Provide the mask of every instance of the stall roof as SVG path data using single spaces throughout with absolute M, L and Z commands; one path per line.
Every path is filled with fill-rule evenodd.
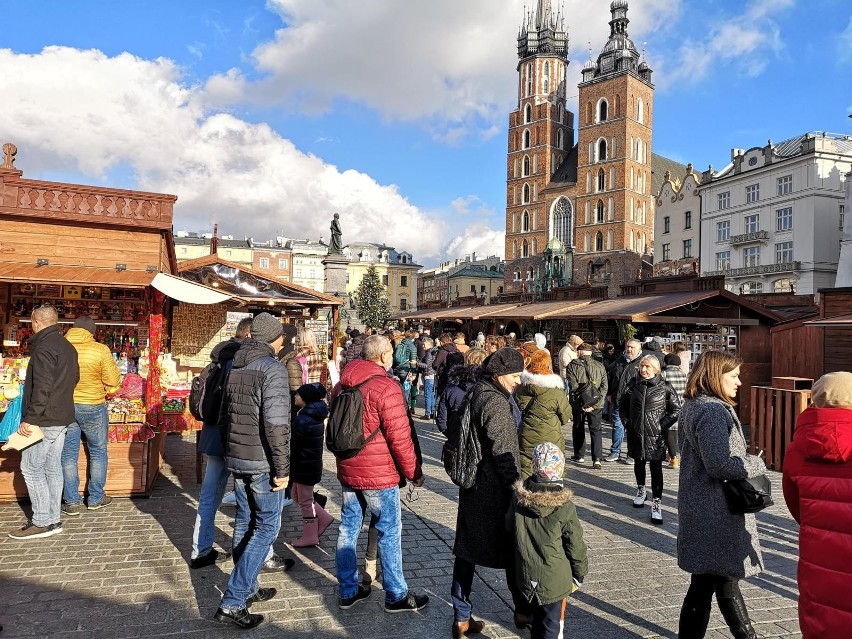
M 807 321 L 803 322 L 806 325 L 828 328 L 852 328 L 852 314 L 846 314 L 831 317 Z
M 201 305 L 221 303 L 231 299 L 230 295 L 209 287 L 180 278 L 158 272 L 151 282 L 152 286 L 171 298 L 183 302 Z
M 551 314 L 547 319 L 583 319 L 620 320 L 636 322 L 652 322 L 657 320 L 654 316 L 664 312 L 718 297 L 742 306 L 772 322 L 782 321 L 780 316 L 764 306 L 751 302 L 743 297 L 724 290 L 714 290 L 712 291 L 675 292 L 670 293 L 627 297 L 605 300 Z M 699 321 L 703 319 L 709 323 L 716 323 L 716 318 L 705 318 L 695 317 Z
M 509 312 L 500 315 L 501 317 L 531 320 L 535 320 L 550 319 L 552 316 L 565 314 L 592 304 L 592 300 L 561 300 L 555 301 L 527 304 Z
M 144 271 L 119 271 L 107 268 L 60 266 L 36 266 L 32 264 L 3 264 L 3 271 L 0 275 L 0 281 L 62 284 L 67 285 L 102 286 L 109 286 L 131 288 L 143 288 L 149 286 L 154 278 L 155 274 Z
M 246 302 L 278 302 L 318 306 L 332 306 L 345 304 L 343 299 L 288 282 L 272 279 L 254 271 L 249 267 L 221 259 L 217 254 L 214 254 L 179 263 L 178 272 L 182 278 L 216 289 L 236 299 Z
M 457 307 L 443 307 L 428 309 L 417 311 L 407 314 L 402 314 L 396 318 L 405 321 L 433 319 L 439 320 L 448 319 L 471 320 L 476 320 L 486 317 L 498 316 L 508 310 L 517 308 L 521 304 L 517 303 L 510 304 L 484 305 Z

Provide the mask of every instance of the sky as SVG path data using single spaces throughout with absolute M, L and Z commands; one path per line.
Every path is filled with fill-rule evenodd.
M 174 230 L 209 231 L 216 222 L 221 233 L 264 240 L 276 236 L 328 240 L 331 215 L 340 212 L 344 241 L 381 242 L 412 253 L 416 261 L 427 266 L 468 254 L 504 255 L 508 114 L 516 108 L 517 33 L 525 12 L 524 0 L 32 0 L 4 3 L 4 27 L 0 42 L 0 138 L 18 146 L 16 165 L 27 177 L 176 194 Z M 852 132 L 852 2 L 838 0 L 630 0 L 628 32 L 653 68 L 656 89 L 653 151 L 700 169 L 727 165 L 731 148 L 748 148 L 781 141 L 809 131 Z M 569 86 L 576 86 L 591 47 L 595 58 L 609 35 L 609 0 L 552 0 L 555 9 L 563 5 L 570 38 Z

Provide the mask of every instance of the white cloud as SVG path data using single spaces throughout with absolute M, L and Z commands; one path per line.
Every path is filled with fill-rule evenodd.
M 50 46 L 38 54 L 23 55 L 0 49 L 0 92 L 5 96 L 0 114 L 0 130 L 19 147 L 17 166 L 32 178 L 43 172 L 79 173 L 102 181 L 110 170 L 129 166 L 136 181 L 135 188 L 180 195 L 175 211 L 177 228 L 208 229 L 216 220 L 222 232 L 267 237 L 281 233 L 298 238 L 327 236 L 332 213 L 340 211 L 345 241 L 383 241 L 411 251 L 418 259 L 440 255 L 450 233 L 440 220 L 426 215 L 403 197 L 395 186 L 381 186 L 366 174 L 352 170 L 342 172 L 315 156 L 303 153 L 266 124 L 253 124 L 209 108 L 210 96 L 202 87 L 186 87 L 175 64 L 165 59 L 147 61 L 125 53 L 111 58 L 100 52 Z
M 478 257 L 497 255 L 503 259 L 505 250 L 505 229 L 492 229 L 484 222 L 470 225 L 464 229 L 462 233 L 451 239 L 448 243 L 444 254 L 451 258 L 462 257 L 468 254 L 477 253 Z
M 431 0 L 427 2 L 396 2 L 385 0 L 269 0 L 269 6 L 280 14 L 287 28 L 278 29 L 273 40 L 260 45 L 253 53 L 256 69 L 266 77 L 248 88 L 241 74 L 233 74 L 225 82 L 238 83 L 247 100 L 284 105 L 289 109 L 312 114 L 327 113 L 335 99 L 344 98 L 376 110 L 383 118 L 422 123 L 435 138 L 452 145 L 470 137 L 487 138 L 505 133 L 505 120 L 516 99 L 516 50 L 514 46 L 525 4 L 533 8 L 536 3 L 514 0 L 499 2 L 492 0 Z M 609 2 L 566 0 L 565 13 L 573 52 L 569 86 L 576 86 L 588 41 L 597 55 L 609 35 Z M 641 48 L 642 35 L 668 26 L 679 14 L 682 0 L 637 0 L 631 3 L 630 34 Z
M 836 42 L 837 58 L 839 63 L 844 64 L 852 64 L 852 17 L 850 17 L 849 23 L 844 31 L 839 34 Z
M 781 56 L 785 46 L 779 26 L 775 20 L 775 16 L 792 8 L 796 0 L 753 0 L 746 5 L 741 13 L 710 24 L 707 37 L 699 41 L 686 41 L 675 56 L 656 56 L 654 60 L 663 79 L 657 85 L 666 86 L 678 81 L 696 82 L 702 79 L 711 68 L 722 63 L 732 63 L 745 77 L 755 77 L 761 74 L 768 65 L 772 56 Z M 677 60 L 679 67 L 670 68 L 670 60 Z

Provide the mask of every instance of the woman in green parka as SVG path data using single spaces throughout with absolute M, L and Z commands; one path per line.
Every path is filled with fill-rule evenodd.
M 522 413 L 522 423 L 519 433 L 519 444 L 521 467 L 521 479 L 524 480 L 532 474 L 532 453 L 537 445 L 546 442 L 551 442 L 557 445 L 564 455 L 564 443 L 563 426 L 571 420 L 571 408 L 564 389 L 564 381 L 552 371 L 550 353 L 546 350 L 539 350 L 532 354 L 527 370 L 521 376 L 521 383 L 515 391 L 516 401 Z

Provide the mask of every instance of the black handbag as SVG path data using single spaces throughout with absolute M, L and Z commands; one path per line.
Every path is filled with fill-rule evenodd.
M 734 480 L 723 480 L 723 490 L 731 513 L 736 514 L 756 513 L 774 504 L 771 494 L 771 482 L 764 474 L 757 477 Z
M 600 402 L 602 396 L 599 390 L 591 381 L 590 370 L 587 362 L 583 360 L 583 365 L 586 371 L 588 381 L 581 384 L 578 387 L 572 394 L 574 402 L 579 404 L 583 408 L 589 408 L 593 407 Z

